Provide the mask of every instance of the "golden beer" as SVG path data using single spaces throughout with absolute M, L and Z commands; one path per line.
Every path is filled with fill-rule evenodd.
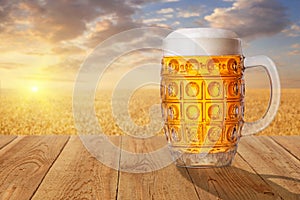
M 164 128 L 169 142 L 175 147 L 179 149 L 183 152 L 196 153 L 206 152 L 207 153 L 213 153 L 226 152 L 235 149 L 241 131 L 244 106 L 243 107 L 244 89 L 243 73 L 244 69 L 241 55 L 228 55 L 224 56 L 171 56 L 162 58 L 161 85 L 162 111 L 165 124 Z

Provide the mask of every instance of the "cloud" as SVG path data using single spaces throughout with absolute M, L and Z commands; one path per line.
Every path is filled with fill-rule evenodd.
M 102 16 L 111 15 L 115 15 L 117 23 L 115 26 L 119 25 L 123 27 L 128 26 L 130 28 L 132 23 L 134 23 L 131 17 L 135 12 L 135 8 L 130 1 L 120 1 L 114 0 L 110 1 L 100 0 L 96 1 L 92 0 L 81 1 L 83 0 L 49 1 L 37 1 L 39 0 L 23 1 L 19 0 L 12 3 L 9 1 L 2 1 L 2 5 L 0 11 L 0 29 L 2 33 L 11 33 L 16 34 L 21 32 L 25 32 L 29 35 L 42 38 L 47 41 L 57 42 L 74 39 L 82 35 L 88 30 L 87 23 L 88 23 Z
M 55 54 L 63 55 L 78 54 L 85 54 L 86 52 L 85 50 L 81 48 L 74 45 L 66 46 L 65 46 L 59 45 L 61 46 L 56 46 L 51 49 L 51 51 Z
M 111 23 L 112 25 L 107 29 L 99 31 L 95 30 L 96 31 L 88 31 L 88 36 L 86 37 L 84 36 L 82 37 L 83 41 L 83 45 L 90 48 L 94 48 L 95 47 L 103 41 L 108 38 L 114 35 L 123 31 L 129 30 L 135 28 L 142 26 L 142 25 L 143 24 L 134 22 L 126 21 L 127 22 L 115 24 Z
M 172 23 L 172 26 L 176 26 L 180 25 L 180 22 L 178 21 L 176 21 Z
M 167 15 L 159 19 L 154 17 L 151 19 L 137 19 L 132 16 L 142 10 L 143 5 L 153 2 L 162 2 L 157 0 L 129 0 L 125 1 L 113 0 L 109 1 L 103 0 L 66 0 L 62 1 L 40 0 L 16 0 L 12 1 L 6 0 L 0 0 L 0 44 L 7 47 L 4 49 L 0 47 L 0 51 L 4 51 L 12 45 L 6 45 L 6 43 L 10 44 L 20 44 L 18 50 L 35 40 L 35 43 L 47 43 L 51 45 L 58 46 L 65 42 L 76 41 L 78 45 L 82 45 L 88 48 L 92 48 L 109 37 L 117 33 L 134 28 L 145 26 L 167 26 L 161 22 L 173 17 L 170 13 L 174 11 L 173 8 L 165 8 L 158 11 L 159 13 Z M 176 2 L 173 0 L 164 0 L 163 2 Z M 21 42 L 15 42 L 16 39 Z
M 300 35 L 300 26 L 296 24 L 292 24 L 292 25 L 282 31 L 284 34 L 290 37 L 299 37 Z
M 203 19 L 196 19 L 194 22 L 196 25 L 200 27 L 205 25 L 205 20 Z
M 250 1 L 244 0 L 238 0 L 233 3 L 231 7 L 227 8 L 215 8 L 212 14 L 205 16 L 205 20 L 209 23 L 211 27 L 222 28 L 229 29 L 234 31 L 241 37 L 251 39 L 264 36 L 272 35 L 281 32 L 290 23 L 287 17 L 285 12 L 286 8 L 279 3 L 273 0 L 254 0 Z
M 127 21 L 134 12 L 134 8 L 129 6 L 125 2 L 121 1 L 93 1 L 48 1 L 47 10 L 49 10 L 46 15 L 47 17 L 45 23 L 36 23 L 37 29 L 44 33 L 50 26 L 51 28 L 50 33 L 48 37 L 53 40 L 58 41 L 72 39 L 82 35 L 86 30 L 87 32 L 86 22 L 90 22 L 100 16 L 104 16 L 114 14 L 116 18 L 118 24 L 126 23 Z M 128 21 L 131 22 L 131 20 Z
M 0 65 L 0 69 L 11 70 L 22 68 L 25 66 L 25 65 L 21 63 L 9 62 L 1 62 Z
M 174 17 L 173 14 L 165 14 L 167 15 L 163 15 L 163 17 L 168 18 L 170 19 Z
M 291 44 L 291 48 L 295 49 L 300 48 L 300 43 L 296 43 L 292 45 Z
M 172 8 L 163 8 L 165 9 L 158 10 L 157 13 L 160 14 L 164 14 L 173 13 L 174 11 L 174 9 Z
M 171 2 L 179 2 L 181 0 L 163 0 L 162 2 L 164 3 Z
M 44 68 L 43 67 L 44 72 L 58 73 L 63 74 L 70 73 L 68 74 L 73 73 L 73 74 L 77 72 L 84 60 L 84 58 L 79 56 L 76 57 L 71 55 L 69 56 L 67 56 L 60 60 L 60 62 L 56 63 L 56 64 L 48 66 Z
M 300 55 L 300 43 L 295 43 L 291 45 L 290 48 L 291 50 L 288 52 L 286 53 L 289 55 L 293 55 L 291 56 L 296 55 Z
M 157 27 L 162 28 L 171 29 L 171 26 L 167 24 L 163 23 L 155 23 L 157 24 L 152 24 L 151 27 Z
M 39 52 L 44 53 L 54 53 L 64 55 L 78 54 L 81 50 L 76 47 L 84 47 L 87 49 L 91 49 L 106 39 L 117 33 L 134 28 L 145 26 L 154 26 L 165 27 L 169 26 L 161 22 L 166 21 L 166 17 L 172 17 L 171 15 L 158 19 L 134 19 L 132 16 L 140 11 L 142 5 L 153 2 L 158 2 L 158 0 L 133 0 L 123 1 L 113 0 L 109 1 L 103 0 L 66 0 L 62 1 L 36 0 L 25 1 L 19 0 L 12 1 L 6 0 L 0 0 L 0 52 L 13 51 L 22 51 L 24 54 L 24 49 L 30 54 Z M 36 49 L 36 46 L 42 46 L 39 44 L 47 44 L 49 49 L 43 51 L 45 45 Z M 166 13 L 171 12 L 172 8 L 159 11 Z M 71 44 L 67 48 L 65 43 Z M 32 46 L 32 51 L 28 48 Z M 76 46 L 71 48 L 72 44 Z
M 197 6 L 190 6 L 178 8 L 174 9 L 176 10 L 175 14 L 176 12 L 176 17 L 179 18 L 192 18 L 192 17 L 196 18 L 200 18 L 200 16 L 204 14 L 206 9 L 206 6 L 204 5 L 201 5 Z
M 148 19 L 144 19 L 143 22 L 145 24 L 159 22 L 166 21 L 166 19 L 164 18 L 152 18 Z
M 6 14 L 7 18 L 2 23 L 10 24 L 6 28 L 6 33 L 12 32 L 16 34 L 23 31 L 30 31 L 34 36 L 38 36 L 48 40 L 56 41 L 73 38 L 82 33 L 85 27 L 84 21 L 82 20 L 91 18 L 91 13 L 85 17 L 81 14 L 79 9 L 73 8 L 76 7 L 71 5 L 69 6 L 65 3 L 68 1 L 49 1 L 42 5 L 37 1 L 16 1 L 14 5 L 8 4 L 8 2 L 6 6 L 7 12 Z M 30 27 L 24 26 L 20 30 L 19 21 L 26 19 L 30 25 Z M 74 15 L 76 11 L 78 14 Z M 71 17 L 65 17 L 67 16 L 73 16 Z
M 300 55 L 300 50 L 298 49 L 294 49 L 296 50 L 289 51 L 288 54 L 289 55 Z
M 188 18 L 192 17 L 196 17 L 200 16 L 200 13 L 198 12 L 193 12 L 186 10 L 182 10 L 179 12 L 178 13 L 177 17 Z

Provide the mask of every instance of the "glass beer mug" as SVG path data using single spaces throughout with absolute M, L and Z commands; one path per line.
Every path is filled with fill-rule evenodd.
M 258 56 L 245 58 L 242 53 L 241 45 L 241 41 L 234 32 L 222 29 L 202 28 L 192 28 L 190 29 L 183 29 L 172 32 L 163 40 L 163 53 L 161 73 L 161 100 L 162 114 L 164 122 L 164 130 L 172 157 L 175 161 L 177 166 L 194 167 L 218 167 L 230 165 L 236 153 L 239 140 L 241 136 L 250 135 L 260 131 L 269 125 L 275 116 L 278 109 L 280 98 L 280 85 L 278 73 L 272 60 L 265 56 Z M 269 105 L 265 114 L 260 120 L 248 123 L 244 121 L 244 107 L 245 85 L 243 75 L 247 68 L 260 66 L 265 68 L 270 79 L 271 91 L 271 95 Z

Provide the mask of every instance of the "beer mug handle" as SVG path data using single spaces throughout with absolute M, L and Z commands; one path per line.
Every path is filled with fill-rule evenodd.
M 251 68 L 254 67 L 261 67 L 265 68 L 269 78 L 270 82 L 271 91 L 270 92 L 271 94 L 267 111 L 266 112 L 262 118 L 256 121 L 252 122 L 245 122 L 242 131 L 242 136 L 251 135 L 256 133 L 266 128 L 272 121 L 276 115 L 280 102 L 280 81 L 279 77 L 278 72 L 274 63 L 270 58 L 266 56 L 261 55 L 259 56 L 249 57 L 245 58 L 244 63 L 245 69 Z

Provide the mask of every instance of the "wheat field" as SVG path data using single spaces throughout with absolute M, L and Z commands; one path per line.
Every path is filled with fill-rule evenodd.
M 73 135 L 78 134 L 72 110 L 72 93 L 58 94 L 28 95 L 21 95 L 16 92 L 2 92 L 0 98 L 0 134 L 9 135 L 9 134 L 28 135 L 65 134 L 69 134 Z M 134 92 L 128 100 L 120 98 L 114 99 L 114 115 L 112 112 L 111 91 L 102 92 L 95 95 L 94 102 L 94 110 L 96 117 L 96 123 L 89 119 L 92 117 L 89 113 L 84 113 L 84 106 L 82 115 L 84 119 L 81 122 L 86 129 L 91 129 L 91 133 L 96 130 L 90 127 L 102 127 L 99 131 L 109 135 L 121 135 L 130 133 L 134 135 L 145 134 L 162 134 L 160 112 L 160 98 L 159 90 L 153 89 L 142 89 Z M 281 102 L 278 114 L 270 126 L 258 134 L 261 135 L 300 135 L 300 89 L 282 89 L 281 94 Z M 262 117 L 267 107 L 269 99 L 269 91 L 264 89 L 250 89 L 246 91 L 245 104 L 245 121 L 254 121 Z M 129 92 L 123 91 L 128 96 Z M 147 129 L 147 132 L 142 131 Z

